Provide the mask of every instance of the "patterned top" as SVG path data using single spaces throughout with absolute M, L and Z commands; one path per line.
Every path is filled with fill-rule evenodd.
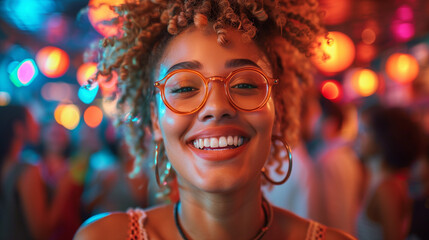
M 126 212 L 129 216 L 130 220 L 129 226 L 130 224 L 129 231 L 129 240 L 150 240 L 144 227 L 144 222 L 147 217 L 146 213 L 141 208 L 136 208 L 134 209 L 130 209 Z M 305 240 L 325 240 L 326 226 L 310 220 L 310 223 L 307 232 Z

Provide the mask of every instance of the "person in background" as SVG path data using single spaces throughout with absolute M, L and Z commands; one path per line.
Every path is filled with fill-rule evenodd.
M 408 182 L 410 166 L 420 155 L 420 147 L 422 142 L 420 126 L 415 122 L 411 118 L 405 110 L 398 108 L 389 108 L 376 106 L 369 109 L 363 112 L 361 118 L 361 126 L 359 140 L 360 155 L 368 170 L 369 176 L 369 183 L 364 201 L 357 220 L 357 235 L 359 239 L 386 239 L 390 240 L 401 239 L 405 239 L 409 231 L 411 215 L 411 201 L 408 191 Z
M 306 142 L 314 137 L 313 135 L 315 131 L 317 120 L 320 116 L 321 110 L 317 95 L 316 90 L 311 88 L 304 94 L 306 97 L 302 99 L 301 106 L 300 122 L 301 122 L 300 136 L 295 146 L 292 147 L 293 165 L 293 172 L 288 180 L 287 184 L 270 186 L 264 188 L 264 193 L 268 200 L 275 205 L 288 210 L 302 217 L 313 219 L 315 210 L 310 208 L 311 207 L 310 203 L 315 202 L 316 194 L 314 172 L 314 162 L 307 150 Z M 274 176 L 279 179 L 282 175 L 277 173 L 275 170 L 276 166 L 271 166 Z M 287 171 L 286 166 L 283 166 L 283 173 Z
M 323 145 L 322 149 L 316 156 L 315 171 L 317 195 L 313 200 L 311 204 L 315 212 L 315 219 L 329 226 L 341 229 L 353 235 L 356 234 L 355 228 L 357 215 L 363 190 L 362 182 L 363 178 L 363 169 L 358 157 L 352 147 L 352 143 L 343 137 L 342 131 L 346 121 L 346 117 L 344 111 L 340 105 L 331 101 L 321 97 L 322 116 L 321 121 L 319 126 L 320 136 Z
M 15 239 L 19 240 L 32 239 L 48 239 L 54 231 L 57 224 L 63 216 L 62 211 L 64 208 L 71 181 L 70 177 L 66 174 L 60 180 L 59 185 L 59 189 L 53 197 L 52 202 L 49 203 L 47 194 L 46 185 L 42 177 L 39 167 L 26 163 L 20 156 L 23 147 L 28 143 L 37 143 L 39 138 L 39 126 L 29 111 L 23 106 L 10 105 L 10 106 L 0 106 L 0 159 L 1 163 L 0 208 L 0 239 L 4 240 Z

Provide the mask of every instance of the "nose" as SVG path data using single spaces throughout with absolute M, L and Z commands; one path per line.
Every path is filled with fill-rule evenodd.
M 209 84 L 209 91 L 207 100 L 203 107 L 198 111 L 198 119 L 201 121 L 208 121 L 212 120 L 217 121 L 224 119 L 232 118 L 236 115 L 237 111 L 234 106 L 230 103 L 226 94 L 225 87 L 221 81 L 211 81 Z

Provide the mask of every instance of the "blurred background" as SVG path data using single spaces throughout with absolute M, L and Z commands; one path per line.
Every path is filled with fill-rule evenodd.
M 78 209 L 79 215 L 71 226 L 69 232 L 73 232 L 82 220 L 98 212 L 114 210 L 125 210 L 129 206 L 149 206 L 155 202 L 149 190 L 148 176 L 142 174 L 133 178 L 127 177 L 133 168 L 133 160 L 129 155 L 121 139 L 121 133 L 115 129 L 110 118 L 114 112 L 115 101 L 106 97 L 115 92 L 115 76 L 109 82 L 101 81 L 90 88 L 85 87 L 86 82 L 96 71 L 99 39 L 117 34 L 117 29 L 107 24 L 115 15 L 108 7 L 122 4 L 122 0 L 0 0 L 0 106 L 25 105 L 40 125 L 40 140 L 35 144 L 27 144 L 20 154 L 25 161 L 40 166 L 44 180 L 54 193 L 60 178 L 65 171 L 71 171 L 76 186 L 75 196 L 77 203 L 70 203 L 70 209 Z M 362 130 L 360 114 L 375 105 L 387 107 L 401 107 L 419 125 L 422 133 L 429 134 L 429 0 L 318 0 L 325 15 L 325 22 L 331 41 L 321 44 L 319 54 L 311 59 L 316 69 L 314 91 L 309 95 L 314 96 L 316 104 L 307 103 L 303 108 L 308 113 L 309 135 L 303 130 L 302 140 L 309 157 L 309 164 L 318 167 L 317 162 L 329 145 L 327 124 L 322 118 L 333 111 L 329 106 L 333 104 L 340 109 L 342 118 L 338 134 L 356 154 L 362 164 L 364 156 L 360 151 L 359 141 Z M 409 192 L 413 196 L 427 195 L 420 172 L 410 176 Z M 312 217 L 311 211 L 307 209 L 301 214 L 306 217 Z M 327 224 L 331 221 L 319 218 Z M 360 175 L 366 176 L 365 168 Z M 366 182 L 363 176 L 359 182 Z

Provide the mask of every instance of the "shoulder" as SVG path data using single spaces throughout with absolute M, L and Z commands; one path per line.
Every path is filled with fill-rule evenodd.
M 288 236 L 287 239 L 318 239 L 316 235 L 325 233 L 325 239 L 334 240 L 348 240 L 357 239 L 350 235 L 339 230 L 332 228 L 327 227 L 319 223 L 305 219 L 291 212 L 277 207 L 273 207 L 274 217 L 273 229 L 277 236 Z
M 129 222 L 130 222 L 128 213 L 122 212 L 116 212 L 114 213 L 104 213 L 96 215 L 90 218 L 83 223 L 76 233 L 74 237 L 75 240 L 84 240 L 89 239 L 93 240 L 100 239 L 128 239 Z

